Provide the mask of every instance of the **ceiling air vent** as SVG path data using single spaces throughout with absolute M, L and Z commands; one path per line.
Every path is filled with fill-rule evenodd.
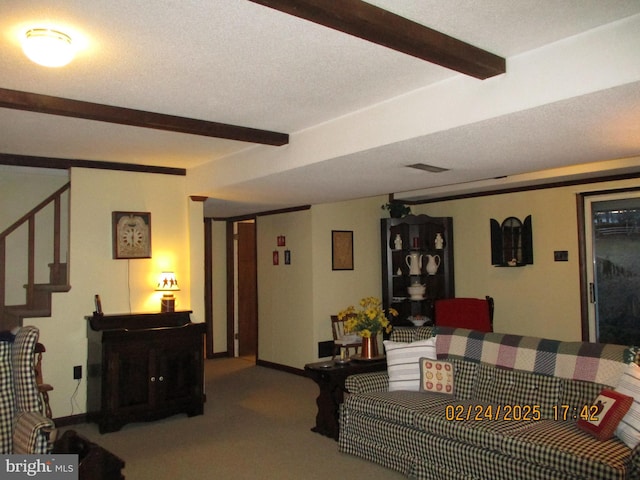
M 421 163 L 415 163 L 417 164 L 407 165 L 407 167 L 421 170 L 433 173 L 440 173 L 446 171 L 450 170 L 449 169 Z

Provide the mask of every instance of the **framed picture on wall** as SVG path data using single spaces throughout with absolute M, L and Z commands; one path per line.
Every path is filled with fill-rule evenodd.
M 113 259 L 151 258 L 151 214 L 148 212 L 125 212 L 113 211 L 112 216 L 113 248 Z
M 353 231 L 340 231 L 332 230 L 332 270 L 354 270 L 353 247 Z

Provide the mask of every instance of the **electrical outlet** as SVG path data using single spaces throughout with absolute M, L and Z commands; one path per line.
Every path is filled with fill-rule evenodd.
M 73 378 L 74 380 L 78 380 L 82 378 L 82 366 L 80 365 L 78 365 L 73 367 Z

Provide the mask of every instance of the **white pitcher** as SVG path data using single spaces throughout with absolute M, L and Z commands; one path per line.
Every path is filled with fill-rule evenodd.
M 410 270 L 409 273 L 411 275 L 421 275 L 422 271 L 422 259 L 424 255 L 422 255 L 418 252 L 413 252 L 407 255 L 405 259 L 406 263 Z
M 427 261 L 426 270 L 429 275 L 435 275 L 437 271 L 440 264 L 440 259 L 439 255 L 426 255 L 427 259 Z

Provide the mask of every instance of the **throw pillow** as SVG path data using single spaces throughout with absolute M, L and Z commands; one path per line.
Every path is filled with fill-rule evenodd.
M 384 343 L 387 359 L 387 363 L 389 380 L 389 391 L 405 390 L 414 391 L 419 391 L 420 381 L 420 358 L 424 358 L 436 359 L 435 336 L 428 339 L 408 343 L 385 340 Z
M 444 361 L 434 360 L 427 358 L 420 358 L 420 391 L 453 395 L 454 383 L 454 369 L 452 363 Z
M 577 422 L 577 426 L 602 441 L 608 440 L 613 437 L 615 431 L 622 419 L 628 411 L 633 401 L 633 398 L 612 390 L 603 389 L 591 406 L 588 406 L 588 411 L 577 413 L 580 414 L 587 414 L 588 418 L 581 417 Z
M 616 429 L 615 434 L 621 440 L 631 449 L 635 448 L 640 442 L 640 367 L 634 363 L 630 363 L 621 377 L 614 391 L 633 397 L 633 404 Z

